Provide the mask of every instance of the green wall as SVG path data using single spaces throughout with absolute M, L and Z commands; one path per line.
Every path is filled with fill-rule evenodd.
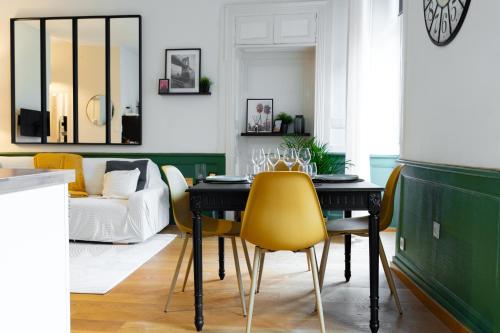
M 160 167 L 167 164 L 177 166 L 185 177 L 194 177 L 195 169 L 195 164 L 205 163 L 207 166 L 207 173 L 225 174 L 225 154 L 193 153 L 101 153 L 79 152 L 73 152 L 84 157 L 130 158 L 133 159 L 149 158 Z M 31 156 L 37 153 L 28 152 L 26 153 L 0 153 L 0 156 Z M 161 177 L 164 177 L 163 172 Z
M 474 332 L 500 332 L 500 172 L 468 168 L 462 168 L 421 163 L 405 162 L 407 166 L 403 169 L 400 181 L 400 207 L 396 251 L 393 261 L 400 268 L 434 299 Z M 433 238 L 433 221 L 440 223 L 440 239 Z M 399 237 L 405 237 L 405 250 L 399 250 Z
M 399 156 L 395 155 L 370 155 L 370 177 L 372 182 L 380 186 L 385 187 L 387 181 L 392 171 L 397 164 Z M 397 190 L 395 199 L 394 216 L 390 226 L 397 229 L 397 217 L 399 213 L 399 193 Z

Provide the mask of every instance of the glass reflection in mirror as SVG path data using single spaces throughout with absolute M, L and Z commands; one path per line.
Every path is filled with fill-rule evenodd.
M 73 67 L 72 58 L 72 21 L 67 19 L 46 20 L 46 60 L 47 100 L 49 124 L 50 129 L 47 134 L 47 142 L 52 143 L 73 143 L 73 78 L 72 71 Z
M 16 142 L 41 142 L 41 76 L 40 47 L 40 22 L 37 20 L 20 20 L 14 22 L 15 62 L 14 72 L 15 76 L 15 119 L 17 119 L 16 126 Z
M 110 21 L 110 36 L 111 76 L 111 97 L 115 110 L 115 114 L 111 122 L 111 143 L 115 143 L 134 144 L 140 142 L 140 133 L 139 76 L 139 18 L 112 18 Z
M 80 143 L 106 143 L 106 126 L 96 126 L 87 115 L 87 106 L 94 96 L 104 96 L 106 91 L 105 56 L 105 19 L 79 19 L 78 22 L 78 138 Z
M 96 95 L 91 98 L 88 102 L 86 108 L 86 114 L 89 121 L 93 124 L 97 126 L 102 126 L 106 125 L 106 99 L 104 95 Z M 112 122 L 115 112 L 114 105 L 112 105 Z

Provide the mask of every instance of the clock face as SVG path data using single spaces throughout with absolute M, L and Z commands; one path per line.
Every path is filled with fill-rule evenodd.
M 465 19 L 471 0 L 423 0 L 425 21 L 427 31 L 429 36 L 433 43 L 439 46 L 443 46 L 446 45 L 452 41 L 459 31 Z

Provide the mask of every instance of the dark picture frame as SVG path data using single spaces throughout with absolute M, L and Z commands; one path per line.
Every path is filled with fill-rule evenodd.
M 141 15 L 132 14 L 130 15 L 101 15 L 67 16 L 19 17 L 10 19 L 10 47 L 11 123 L 11 143 L 19 145 L 31 145 L 35 144 L 54 145 L 113 145 L 138 146 L 142 144 L 142 21 Z M 115 19 L 126 19 L 124 18 L 137 19 L 138 47 L 138 88 L 137 115 L 135 138 L 132 142 L 127 141 L 117 142 L 112 142 L 112 134 L 111 121 L 113 114 L 113 108 L 111 100 L 111 88 L 112 82 L 111 75 L 112 59 L 111 55 L 112 31 L 111 27 Z M 79 99 L 79 69 L 78 65 L 81 60 L 78 50 L 79 42 L 79 24 L 90 19 L 103 19 L 104 29 L 104 70 L 103 74 L 105 82 L 106 110 L 106 116 L 105 139 L 101 142 L 87 142 L 82 140 L 79 131 L 79 112 L 86 112 L 80 108 Z M 73 116 L 72 125 L 72 142 L 68 142 L 67 135 L 62 142 L 48 142 L 50 134 L 49 109 L 50 101 L 47 97 L 49 88 L 47 80 L 47 62 L 51 60 L 47 58 L 47 33 L 46 29 L 47 23 L 60 20 L 71 20 L 71 34 L 70 39 L 72 44 L 71 48 L 72 54 L 71 62 L 72 70 L 72 84 L 69 90 L 72 95 L 71 112 Z M 16 23 L 22 21 L 38 21 L 40 26 L 40 54 L 34 54 L 32 59 L 40 59 L 40 105 L 41 119 L 46 120 L 41 122 L 41 133 L 39 142 L 21 141 L 16 136 L 19 120 L 16 105 L 16 44 L 15 40 L 16 34 Z M 64 121 L 65 132 L 69 126 L 67 116 Z
M 184 48 L 180 49 L 165 49 L 165 79 L 169 79 L 169 90 L 168 94 L 199 94 L 200 90 L 199 83 L 201 75 L 201 48 Z
M 168 94 L 169 92 L 170 80 L 168 79 L 159 79 L 158 90 L 158 94 L 161 95 Z
M 274 100 L 271 98 L 261 98 L 257 99 L 247 99 L 246 122 L 246 133 L 272 133 L 274 124 L 273 120 L 274 104 L 273 106 Z

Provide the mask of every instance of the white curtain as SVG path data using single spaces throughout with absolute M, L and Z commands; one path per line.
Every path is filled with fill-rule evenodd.
M 347 172 L 359 175 L 363 179 L 370 180 L 370 155 L 399 155 L 399 133 L 401 65 L 400 21 L 398 15 L 399 0 L 350 0 L 349 5 L 348 40 L 347 51 L 346 134 L 346 158 L 354 164 Z

